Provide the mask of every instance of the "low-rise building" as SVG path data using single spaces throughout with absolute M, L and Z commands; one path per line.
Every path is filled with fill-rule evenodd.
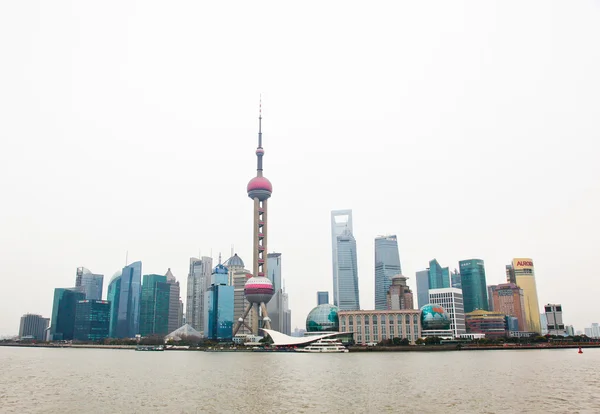
M 414 344 L 417 339 L 421 337 L 420 310 L 360 310 L 356 311 L 339 311 L 340 332 L 354 332 L 354 340 L 356 344 L 366 345 L 368 343 L 376 343 L 386 340 L 390 340 L 394 338 L 408 339 L 411 344 Z
M 507 333 L 505 315 L 499 312 L 483 310 L 476 310 L 465 314 L 465 320 L 467 333 L 482 333 L 486 335 L 486 337 L 492 339 L 501 337 L 505 337 Z

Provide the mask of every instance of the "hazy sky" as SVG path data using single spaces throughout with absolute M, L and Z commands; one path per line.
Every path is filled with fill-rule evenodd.
M 600 285 L 598 271 L 600 191 L 600 2 L 469 1 L 465 2 L 199 2 L 107 1 L 103 2 L 5 1 L 0 4 L 0 270 L 0 335 L 17 334 L 20 315 L 29 312 L 51 316 L 53 288 L 73 286 L 78 265 L 105 275 L 104 295 L 111 275 L 129 261 L 142 260 L 144 273 L 165 273 L 169 267 L 181 283 L 184 298 L 189 258 L 198 254 L 229 257 L 231 246 L 251 267 L 252 201 L 246 196 L 246 183 L 255 175 L 258 96 L 263 93 L 264 171 L 275 187 L 270 203 L 269 251 L 281 252 L 285 285 L 290 297 L 293 326 L 302 327 L 319 290 L 332 290 L 330 210 L 352 208 L 357 242 L 361 306 L 374 307 L 374 237 L 384 234 L 398 235 L 402 268 L 416 294 L 414 274 L 435 257 L 444 266 L 457 267 L 458 259 L 479 258 L 485 260 L 488 285 L 505 281 L 504 266 L 514 257 L 533 257 L 540 303 L 563 303 L 565 322 L 580 329 L 600 320 L 597 301 Z

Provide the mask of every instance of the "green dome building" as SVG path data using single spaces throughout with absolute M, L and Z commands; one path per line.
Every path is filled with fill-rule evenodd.
M 339 322 L 338 309 L 336 306 L 329 304 L 322 304 L 311 310 L 308 315 L 306 321 L 306 332 L 339 332 Z

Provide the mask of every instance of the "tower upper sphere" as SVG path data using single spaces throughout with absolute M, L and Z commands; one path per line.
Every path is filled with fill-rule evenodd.
M 251 179 L 248 184 L 247 187 L 248 196 L 252 199 L 257 198 L 262 201 L 266 200 L 271 196 L 272 192 L 272 184 L 266 177 L 258 176 Z

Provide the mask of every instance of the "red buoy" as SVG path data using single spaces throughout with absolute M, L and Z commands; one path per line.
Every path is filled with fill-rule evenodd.
M 580 354 L 584 353 L 582 351 L 582 349 L 580 345 L 579 348 L 578 353 Z

